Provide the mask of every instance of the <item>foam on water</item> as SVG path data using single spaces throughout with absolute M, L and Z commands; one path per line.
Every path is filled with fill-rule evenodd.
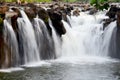
M 21 66 L 26 67 L 34 67 L 47 66 L 51 66 L 51 63 L 46 61 L 42 61 L 38 62 L 34 63 L 36 62 L 33 63 L 29 63 Z
M 16 71 L 20 71 L 24 70 L 24 68 L 16 67 L 17 68 L 13 67 L 15 68 L 2 69 L 0 69 L 0 72 L 10 73 Z

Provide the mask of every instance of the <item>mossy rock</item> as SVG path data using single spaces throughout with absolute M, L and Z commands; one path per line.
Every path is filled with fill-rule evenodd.
M 44 22 L 48 22 L 49 16 L 46 10 L 42 8 L 40 10 L 39 8 L 38 15 Z

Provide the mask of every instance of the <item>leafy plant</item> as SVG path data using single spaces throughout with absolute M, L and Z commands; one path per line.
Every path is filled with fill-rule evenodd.
M 90 0 L 90 4 L 94 6 L 95 8 L 99 10 L 108 9 L 109 6 L 108 1 L 109 0 Z

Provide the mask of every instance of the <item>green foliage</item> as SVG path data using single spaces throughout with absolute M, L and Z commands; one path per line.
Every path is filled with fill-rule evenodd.
M 53 0 L 34 0 L 37 2 L 51 2 Z
M 108 1 L 109 0 L 90 0 L 90 4 L 94 6 L 95 8 L 99 10 L 108 9 L 109 6 Z
M 28 2 L 49 2 L 53 0 L 20 0 L 23 2 L 27 1 Z M 9 2 L 16 2 L 18 0 L 4 0 L 2 1 Z M 3 0 L 0 0 L 1 1 Z

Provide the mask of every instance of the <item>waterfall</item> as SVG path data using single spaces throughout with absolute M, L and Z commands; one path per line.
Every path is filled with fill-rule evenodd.
M 50 59 L 54 59 L 56 57 L 55 53 L 55 49 L 53 40 L 49 33 L 48 32 L 48 31 L 45 24 L 41 19 L 37 18 L 35 18 L 33 23 L 36 36 L 37 44 L 38 44 L 39 52 L 42 60 L 43 58 L 43 60 Z
M 33 29 L 33 27 L 30 21 L 24 11 L 20 10 L 22 17 L 23 18 L 18 18 L 17 22 L 18 20 L 19 34 L 22 41 L 20 42 L 23 43 L 19 45 L 22 45 L 23 49 L 23 53 L 19 53 L 24 55 L 21 57 L 24 57 L 24 63 L 26 64 L 32 62 L 40 61 L 40 57 L 39 52 L 37 45 L 36 38 L 35 37 L 35 33 Z
M 11 52 L 10 56 L 11 62 L 11 66 L 15 66 L 32 63 L 36 63 L 41 61 L 42 60 L 57 59 L 69 57 L 69 58 L 74 57 L 88 57 L 86 56 L 92 57 L 90 56 L 99 57 L 112 57 L 117 55 L 117 52 L 116 54 L 112 54 L 116 51 L 111 47 L 113 43 L 111 42 L 114 42 L 114 46 L 116 46 L 115 44 L 115 40 L 117 39 L 111 39 L 113 38 L 117 38 L 112 36 L 116 36 L 116 21 L 112 22 L 104 29 L 103 28 L 103 19 L 106 18 L 105 13 L 99 13 L 95 15 L 90 15 L 86 13 L 82 12 L 81 13 L 79 17 L 71 16 L 72 17 L 67 16 L 68 20 L 68 22 L 65 22 L 63 19 L 62 21 L 66 30 L 66 34 L 62 35 L 61 37 L 59 36 L 54 28 L 56 26 L 53 26 L 51 21 L 49 18 L 49 25 L 52 29 L 52 35 L 50 34 L 48 29 L 47 28 L 48 26 L 39 18 L 34 18 L 31 22 L 23 10 L 20 10 L 21 16 L 23 17 L 19 17 L 17 20 L 18 26 L 18 34 L 15 33 L 9 20 L 5 19 L 4 22 L 4 39 L 6 43 L 10 48 Z M 6 63 L 9 63 L 8 56 L 6 56 Z M 6 53 L 7 55 L 10 53 Z M 113 53 L 111 52 L 112 50 L 113 52 Z
M 74 57 L 91 56 L 96 56 L 105 57 L 109 57 L 109 52 L 110 42 L 113 32 L 116 27 L 116 22 L 113 22 L 107 26 L 105 30 L 103 30 L 103 24 L 102 20 L 107 17 L 103 14 L 98 14 L 94 16 L 93 15 L 89 15 L 85 13 L 81 13 L 81 15 L 77 17 L 73 16 L 71 16 L 70 20 L 72 27 L 70 27 L 68 23 L 64 21 L 63 22 L 65 27 L 67 31 L 67 33 L 66 34 L 62 36 L 63 43 L 62 44 L 62 52 L 61 57 Z
M 62 49 L 61 46 L 62 43 L 60 38 L 56 32 L 54 27 L 53 26 L 51 20 L 49 18 L 49 24 L 52 29 L 52 37 L 54 41 L 55 45 L 55 49 L 56 57 L 60 57 L 61 52 L 62 54 L 61 49 Z
M 4 39 L 6 43 L 10 48 L 11 51 L 10 53 L 6 53 L 6 58 L 5 59 L 6 59 L 6 63 L 8 63 L 9 62 L 8 58 L 9 59 L 8 57 L 10 57 L 10 59 L 11 60 L 10 62 L 12 66 L 18 66 L 19 65 L 19 51 L 18 51 L 18 43 L 16 38 L 16 35 L 11 25 L 10 22 L 8 22 L 8 20 L 4 20 Z M 7 56 L 8 54 L 9 56 Z M 12 53 L 10 54 L 10 53 Z M 6 51 L 7 52 L 7 51 Z M 9 51 L 8 52 L 9 52 Z

